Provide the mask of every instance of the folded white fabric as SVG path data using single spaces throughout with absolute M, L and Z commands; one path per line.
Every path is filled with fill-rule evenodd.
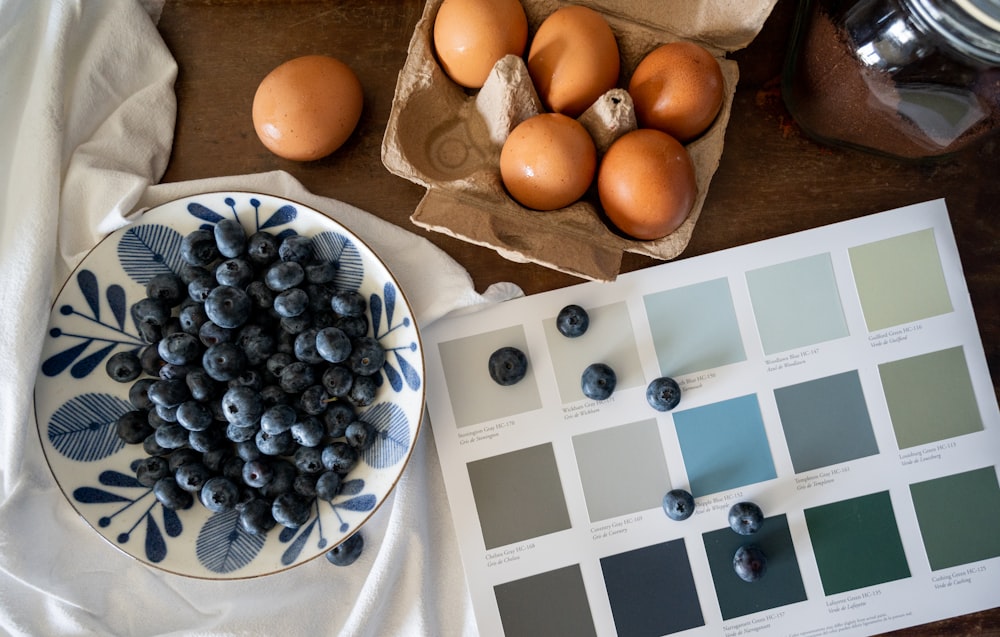
M 311 194 L 288 174 L 280 172 L 158 185 L 169 156 L 174 124 L 176 64 L 154 28 L 162 0 L 59 1 L 0 0 L 0 225 L 0 474 L 0 632 L 13 635 L 464 635 L 476 632 L 430 427 L 424 425 L 407 468 L 390 499 L 364 528 L 366 546 L 362 557 L 350 567 L 334 567 L 321 558 L 282 573 L 253 580 L 214 582 L 169 575 L 133 560 L 105 542 L 76 515 L 49 472 L 38 439 L 31 398 L 48 313 L 56 290 L 93 245 L 147 208 L 180 196 L 213 190 L 240 190 L 285 196 L 331 215 L 362 237 L 390 265 L 412 304 L 418 324 L 425 325 L 453 310 L 520 295 L 515 285 L 494 286 L 483 295 L 476 293 L 466 271 L 426 240 L 346 204 Z

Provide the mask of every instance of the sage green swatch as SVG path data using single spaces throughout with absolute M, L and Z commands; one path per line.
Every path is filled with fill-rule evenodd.
M 933 230 L 927 229 L 853 247 L 848 250 L 865 321 L 871 332 L 948 313 L 953 310 Z
M 886 363 L 879 365 L 879 373 L 893 428 L 900 449 L 923 445 L 982 430 L 983 426 L 963 348 L 959 346 Z

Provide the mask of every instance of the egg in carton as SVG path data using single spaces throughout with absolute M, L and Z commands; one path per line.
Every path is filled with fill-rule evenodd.
M 666 261 L 677 257 L 688 245 L 720 158 L 739 73 L 736 62 L 724 58 L 726 51 L 743 47 L 756 35 L 776 0 L 748 0 L 736 9 L 726 0 L 666 0 L 634 4 L 625 0 L 580 3 L 602 13 L 617 39 L 621 64 L 618 87 L 607 91 L 577 119 L 591 134 L 600 157 L 614 141 L 637 126 L 632 100 L 624 87 L 640 60 L 659 45 L 676 40 L 693 40 L 714 54 L 724 75 L 725 93 L 721 110 L 708 130 L 685 146 L 694 164 L 697 192 L 691 213 L 675 231 L 657 240 L 635 240 L 617 231 L 603 216 L 595 187 L 569 207 L 543 212 L 523 207 L 507 194 L 500 177 L 500 153 L 507 136 L 519 123 L 545 110 L 533 84 L 523 57 L 508 54 L 497 62 L 481 89 L 469 90 L 452 81 L 441 68 L 434 52 L 433 25 L 442 0 L 428 0 L 417 24 L 400 74 L 382 147 L 382 161 L 389 171 L 428 188 L 410 218 L 416 225 L 492 249 L 511 261 L 532 262 L 590 280 L 613 281 L 619 273 L 623 254 L 628 251 Z M 550 0 L 522 0 L 531 37 L 547 16 L 566 3 Z

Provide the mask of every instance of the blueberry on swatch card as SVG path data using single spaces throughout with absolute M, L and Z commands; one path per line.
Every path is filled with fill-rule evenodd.
M 731 529 L 738 534 L 746 536 L 756 533 L 760 528 L 764 521 L 764 516 L 760 507 L 752 502 L 743 501 L 733 504 L 728 513 L 728 522 Z
M 556 316 L 556 327 L 560 334 L 569 338 L 576 338 L 583 335 L 587 331 L 590 322 L 589 315 L 584 308 L 576 304 L 570 304 L 563 307 Z
M 669 411 L 676 407 L 679 403 L 681 398 L 681 390 L 679 385 L 673 378 L 667 377 L 659 377 L 650 382 L 647 387 L 645 395 L 649 405 L 658 411 Z
M 692 495 L 689 491 L 682 489 L 672 489 L 665 494 L 662 502 L 662 506 L 668 518 L 677 521 L 681 521 L 687 519 L 694 513 L 695 507 L 695 501 Z
M 499 385 L 508 386 L 515 384 L 522 380 L 526 375 L 528 367 L 528 359 L 523 351 L 513 346 L 504 346 L 494 351 L 490 356 L 488 362 L 488 370 L 491 378 Z
M 765 575 L 767 568 L 767 556 L 756 544 L 745 544 L 738 547 L 733 557 L 733 569 L 737 576 L 744 581 L 751 583 L 759 580 Z
M 581 389 L 585 396 L 590 399 L 600 401 L 608 399 L 613 393 L 617 384 L 617 377 L 615 371 L 608 365 L 604 363 L 594 363 L 587 366 L 584 371 L 581 377 Z

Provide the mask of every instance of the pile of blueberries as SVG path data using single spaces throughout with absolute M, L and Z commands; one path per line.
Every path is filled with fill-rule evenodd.
M 319 258 L 310 237 L 294 234 L 282 238 L 261 230 L 248 236 L 237 220 L 224 219 L 210 229 L 202 227 L 182 237 L 180 272 L 155 275 L 147 284 L 145 297 L 130 306 L 131 317 L 147 346 L 110 356 L 105 369 L 112 379 L 131 384 L 128 397 L 133 407 L 116 421 L 118 436 L 128 444 L 141 444 L 148 455 L 137 464 L 136 479 L 152 489 L 163 507 L 187 509 L 197 500 L 212 512 L 238 510 L 240 526 L 250 534 L 265 534 L 277 524 L 295 529 L 308 521 L 316 499 L 329 500 L 337 495 L 346 476 L 378 433 L 359 410 L 375 401 L 378 374 L 386 358 L 381 344 L 370 335 L 366 299 L 356 291 L 336 287 L 337 263 Z M 363 543 L 357 533 L 326 555 L 336 565 L 355 561 Z

